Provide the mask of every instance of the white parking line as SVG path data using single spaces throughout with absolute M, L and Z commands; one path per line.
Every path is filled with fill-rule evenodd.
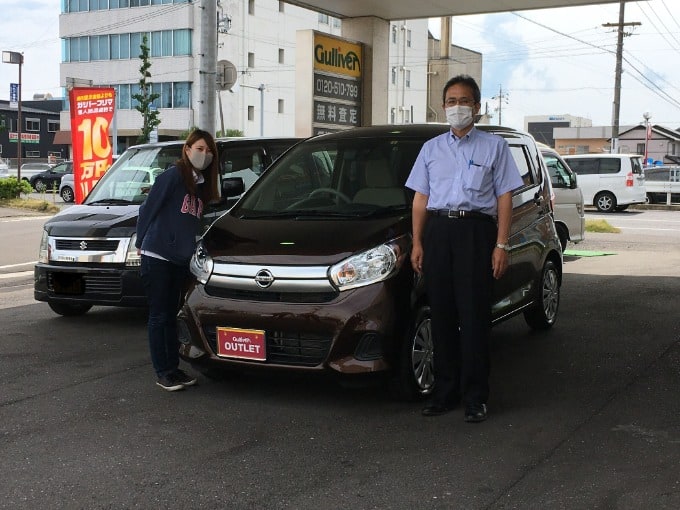
M 0 279 L 3 279 L 16 278 L 29 276 L 34 274 L 34 271 L 22 271 L 24 272 L 19 272 L 3 274 L 0 274 Z

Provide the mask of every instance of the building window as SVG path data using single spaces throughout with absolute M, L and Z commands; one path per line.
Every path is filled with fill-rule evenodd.
M 411 84 L 411 71 L 409 70 L 405 70 L 405 87 L 410 88 Z
M 390 122 L 391 124 L 395 124 L 396 120 L 396 113 L 395 108 L 391 108 L 390 115 Z
M 576 148 L 576 154 L 587 154 L 590 152 L 589 147 L 589 145 L 577 145 Z
M 340 19 L 338 18 L 333 18 L 333 27 L 336 28 L 340 28 L 341 24 Z
M 391 83 L 394 85 L 396 85 L 397 79 L 397 71 L 396 67 L 392 67 L 391 70 Z
M 640 155 L 644 155 L 645 149 L 645 143 L 637 143 L 637 148 L 636 153 Z
M 248 0 L 248 14 L 250 15 L 254 15 L 255 13 L 255 1 L 253 0 Z
M 279 99 L 278 102 L 278 112 L 279 114 L 283 114 L 284 112 L 284 101 L 283 99 Z
M 40 119 L 36 118 L 26 118 L 25 125 L 25 129 L 26 131 L 35 132 L 39 132 L 40 130 Z
M 247 67 L 252 68 L 256 67 L 254 62 L 255 57 L 253 52 L 249 52 L 247 57 L 248 61 Z
M 250 121 L 254 121 L 255 115 L 255 107 L 251 105 L 249 105 L 247 110 L 248 114 L 247 113 L 249 122 Z
M 396 25 L 392 25 L 392 31 L 391 29 L 392 35 L 392 43 L 395 44 L 396 44 L 397 40 L 397 27 Z
M 29 158 L 39 158 L 40 156 L 40 151 L 26 151 L 26 157 Z
M 285 12 L 285 3 L 284 1 L 280 1 L 278 2 L 279 6 L 279 12 L 281 13 Z
M 280 64 L 284 64 L 284 49 L 279 48 L 278 53 L 278 63 Z
M 47 122 L 48 132 L 57 132 L 60 128 L 60 121 L 56 120 L 48 119 Z
M 322 24 L 329 24 L 329 18 L 327 14 L 319 13 L 318 16 L 318 22 Z
M 407 47 L 411 47 L 411 38 L 412 34 L 411 30 L 407 29 L 406 32 L 406 43 Z
M 404 108 L 403 113 L 404 111 L 404 123 L 410 123 L 410 110 Z

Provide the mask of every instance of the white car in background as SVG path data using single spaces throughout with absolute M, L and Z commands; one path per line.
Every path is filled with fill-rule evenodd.
M 68 173 L 63 176 L 60 183 L 59 190 L 59 194 L 64 202 L 70 203 L 74 201 L 74 178 L 73 173 Z
M 578 176 L 578 183 L 581 188 L 585 204 L 594 206 L 601 212 L 612 212 L 626 210 L 630 204 L 643 204 L 647 201 L 643 167 L 643 156 L 636 154 L 580 154 L 576 155 L 564 155 L 563 158 L 569 166 Z

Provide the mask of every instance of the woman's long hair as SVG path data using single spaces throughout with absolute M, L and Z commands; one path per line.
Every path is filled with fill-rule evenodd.
M 186 148 L 194 145 L 198 140 L 203 139 L 212 153 L 213 159 L 210 165 L 202 171 L 204 183 L 200 188 L 200 197 L 204 204 L 208 204 L 214 202 L 219 199 L 218 186 L 219 164 L 219 155 L 216 144 L 212 136 L 209 132 L 196 128 L 190 132 L 182 149 L 181 158 L 177 161 L 176 165 L 181 173 L 185 186 L 191 194 L 196 195 L 199 188 L 194 180 L 193 168 L 186 153 Z

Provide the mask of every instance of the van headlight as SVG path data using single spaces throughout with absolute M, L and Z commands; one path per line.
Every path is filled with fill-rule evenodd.
M 404 249 L 403 242 L 406 238 L 401 238 L 400 240 L 389 242 L 353 256 L 331 267 L 329 276 L 337 288 L 341 291 L 368 285 L 385 280 L 397 272 L 403 261 L 408 250 Z
M 213 260 L 209 255 L 202 241 L 199 241 L 190 262 L 190 271 L 199 282 L 205 285 L 210 278 L 213 268 Z
M 137 267 L 141 266 L 141 256 L 138 252 L 136 245 L 136 232 L 131 237 L 128 246 L 125 259 L 125 265 L 128 267 Z

